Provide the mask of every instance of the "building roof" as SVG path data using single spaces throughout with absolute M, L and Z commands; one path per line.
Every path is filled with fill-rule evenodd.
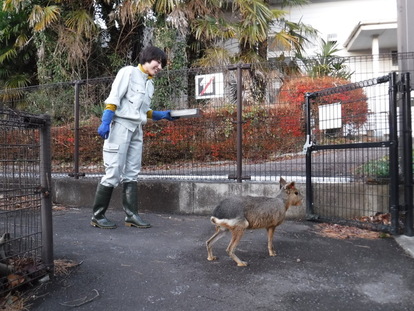
M 344 45 L 348 52 L 371 49 L 372 43 L 372 38 L 378 37 L 379 42 L 379 46 L 381 49 L 386 48 L 393 48 L 397 49 L 398 44 L 397 39 L 397 21 L 385 21 L 383 22 L 359 22 L 353 30 L 345 42 Z

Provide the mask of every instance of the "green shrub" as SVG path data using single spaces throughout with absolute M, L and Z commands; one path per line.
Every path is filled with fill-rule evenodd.
M 386 156 L 382 158 L 377 160 L 372 160 L 368 162 L 357 168 L 356 173 L 361 176 L 365 177 L 376 178 L 388 178 L 390 174 L 389 169 L 389 158 L 390 157 Z

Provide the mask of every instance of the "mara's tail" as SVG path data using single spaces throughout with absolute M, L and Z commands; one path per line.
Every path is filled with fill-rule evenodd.
M 219 225 L 219 219 L 213 216 L 211 216 L 210 219 L 211 223 L 215 225 Z
M 214 225 L 219 226 L 223 228 L 230 229 L 237 226 L 240 227 L 247 228 L 249 225 L 248 221 L 245 219 L 233 218 L 235 219 L 221 219 L 214 216 L 211 216 L 210 220 Z

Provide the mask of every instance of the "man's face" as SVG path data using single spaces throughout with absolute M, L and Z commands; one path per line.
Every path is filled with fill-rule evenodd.
M 160 62 L 156 60 L 152 60 L 151 62 L 146 62 L 143 66 L 144 70 L 151 76 L 155 76 L 156 74 L 162 70 L 162 66 L 161 62 Z

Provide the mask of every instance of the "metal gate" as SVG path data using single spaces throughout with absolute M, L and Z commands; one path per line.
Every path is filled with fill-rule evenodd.
M 394 72 L 386 76 L 322 90 L 306 94 L 305 99 L 306 129 L 307 140 L 305 145 L 306 157 L 306 209 L 308 219 L 360 227 L 397 234 L 413 235 L 412 149 L 410 79 L 409 73 L 398 75 Z
M 6 108 L 0 109 L 0 245 L 0 295 L 32 282 L 47 274 L 53 267 L 52 205 L 51 190 L 50 118 L 46 115 L 37 116 Z

